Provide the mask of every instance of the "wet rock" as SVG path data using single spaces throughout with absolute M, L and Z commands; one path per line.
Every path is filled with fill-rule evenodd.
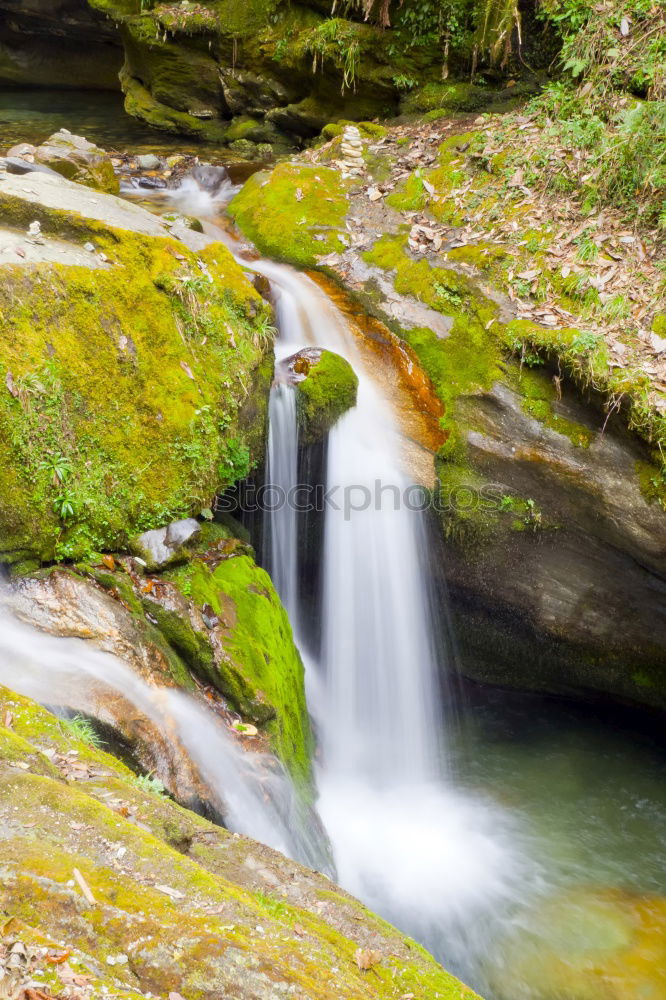
M 349 362 L 331 351 L 311 348 L 306 348 L 282 362 L 278 378 L 281 374 L 296 386 L 297 414 L 299 426 L 299 442 L 306 445 L 321 441 L 340 417 L 356 404 L 358 379 Z
M 228 174 L 225 168 L 209 164 L 199 164 L 192 169 L 190 175 L 202 189 L 213 195 L 216 194 L 224 183 L 228 182 Z
M 135 1000 L 148 996 L 248 1000 L 277 1000 L 298 995 L 314 1000 L 353 996 L 355 1000 L 387 1000 L 396 996 L 395 980 L 402 996 L 418 995 L 425 982 L 432 996 L 478 1000 L 475 994 L 438 965 L 423 949 L 377 918 L 325 876 L 245 836 L 233 834 L 140 785 L 123 763 L 66 733 L 49 711 L 3 687 L 0 691 L 0 720 L 13 719 L 11 730 L 0 722 L 0 828 L 2 832 L 2 902 L 13 918 L 0 935 L 0 971 L 16 955 L 2 985 L 11 984 L 12 993 L 40 994 L 46 969 L 50 995 L 120 996 Z M 358 948 L 377 950 L 382 956 L 381 977 L 362 971 L 352 957 Z M 82 762 L 82 775 L 69 780 L 69 769 L 60 765 L 67 755 Z M 287 923 L 285 913 L 295 913 L 305 926 Z M 82 883 L 95 902 L 86 901 Z
M 25 158 L 31 160 L 33 159 L 36 152 L 36 147 L 28 143 L 21 143 L 12 147 L 7 151 L 6 156 L 9 158 Z
M 38 173 L 49 174 L 59 178 L 63 176 L 58 172 L 42 164 L 33 162 L 17 157 L 8 156 L 0 159 L 0 168 L 4 166 L 5 171 L 10 174 L 21 175 Z
M 190 556 L 190 547 L 201 530 L 198 522 L 191 518 L 175 522 L 165 527 L 145 532 L 130 541 L 130 550 L 145 561 L 147 571 L 158 570 L 185 560 Z
M 146 170 L 156 170 L 161 166 L 161 161 L 159 157 L 153 154 L 143 154 L 136 157 L 136 163 L 139 169 Z
M 119 190 L 119 181 L 115 174 L 110 158 L 107 153 L 83 137 L 74 135 L 64 128 L 53 135 L 37 148 L 34 155 L 36 162 L 46 165 L 68 179 L 101 191 L 117 194 Z

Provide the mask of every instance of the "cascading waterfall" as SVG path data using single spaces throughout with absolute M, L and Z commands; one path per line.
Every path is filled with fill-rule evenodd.
M 348 359 L 359 376 L 358 403 L 329 432 L 327 486 L 335 491 L 325 513 L 322 626 L 319 663 L 309 663 L 308 699 L 322 749 L 318 770 L 318 808 L 331 842 L 340 883 L 377 910 L 424 941 L 464 973 L 473 954 L 488 944 L 484 923 L 491 919 L 493 907 L 512 898 L 520 872 L 508 830 L 494 807 L 477 799 L 473 803 L 446 782 L 446 753 L 441 737 L 444 715 L 440 686 L 442 671 L 433 642 L 436 629 L 423 559 L 425 548 L 423 514 L 415 510 L 409 479 L 401 472 L 398 430 L 387 401 L 363 365 L 347 322 L 328 297 L 307 277 L 282 266 L 262 261 L 251 266 L 270 280 L 276 297 L 280 337 L 276 352 L 279 359 L 303 346 L 328 347 Z M 284 419 L 286 389 L 278 383 L 273 390 L 271 412 L 280 418 L 270 429 L 267 478 L 286 491 L 297 482 L 288 478 L 296 469 L 296 423 Z M 297 543 L 296 513 L 267 510 L 271 538 L 287 525 L 281 548 Z M 271 561 L 279 590 L 287 570 Z M 282 593 L 288 607 L 293 606 L 293 589 Z M 292 443 L 277 440 L 284 433 L 292 435 Z M 288 578 L 296 574 L 288 557 Z

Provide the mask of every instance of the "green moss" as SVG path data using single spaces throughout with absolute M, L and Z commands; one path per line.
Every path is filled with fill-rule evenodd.
M 404 97 L 401 103 L 401 112 L 407 114 L 414 114 L 442 110 L 449 111 L 475 111 L 489 102 L 489 94 L 487 88 L 464 82 L 446 83 L 429 83 L 422 87 L 411 91 Z
M 306 377 L 297 384 L 296 394 L 300 441 L 305 444 L 310 444 L 323 438 L 333 425 L 345 412 L 356 404 L 358 378 L 349 363 L 338 355 L 324 349 L 318 360 L 307 364 Z
M 346 243 L 341 240 L 347 208 L 346 185 L 337 171 L 324 167 L 307 166 L 297 163 L 281 163 L 268 174 L 263 172 L 252 175 L 230 205 L 228 210 L 246 236 L 252 240 L 262 252 L 281 260 L 285 260 L 302 267 L 313 267 L 318 257 L 334 251 L 342 251 Z
M 592 431 L 583 425 L 570 420 L 557 411 L 557 392 L 551 378 L 544 372 L 522 366 L 511 369 L 510 385 L 520 393 L 522 409 L 529 415 L 551 429 L 569 438 L 576 447 L 588 448 L 594 436 Z
M 651 328 L 654 333 L 661 337 L 666 337 L 666 312 L 661 311 L 657 313 L 654 317 Z
M 120 74 L 120 78 L 125 96 L 125 110 L 128 114 L 145 122 L 155 129 L 190 136 L 196 139 L 213 143 L 222 143 L 226 140 L 227 126 L 222 121 L 206 118 L 199 118 L 194 115 L 176 109 L 155 99 L 147 88 L 136 78 L 123 69 Z
M 310 731 L 305 703 L 302 662 L 294 644 L 289 620 L 269 577 L 249 556 L 242 555 L 222 561 L 214 570 L 200 560 L 166 574 L 202 609 L 206 604 L 220 617 L 225 657 L 216 665 L 197 653 L 192 665 L 206 681 L 213 683 L 248 719 L 266 727 L 272 736 L 276 752 L 298 782 L 303 784 L 310 779 Z
M 49 264 L 4 268 L 0 297 L 0 320 L 13 333 L 0 348 L 0 376 L 16 386 L 0 398 L 0 504 L 1 548 L 8 560 L 82 558 L 94 551 L 122 548 L 128 536 L 209 506 L 214 493 L 244 473 L 237 456 L 249 456 L 246 431 L 242 416 L 248 388 L 264 358 L 267 308 L 226 249 L 216 243 L 197 256 L 175 241 L 120 232 L 54 212 L 45 217 L 44 231 L 67 229 L 81 241 L 92 238 L 113 264 L 100 270 Z M 212 280 L 201 276 L 204 267 Z

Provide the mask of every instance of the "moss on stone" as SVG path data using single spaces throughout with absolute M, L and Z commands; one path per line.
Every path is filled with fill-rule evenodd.
M 220 690 L 245 717 L 267 728 L 272 737 L 276 752 L 297 782 L 304 785 L 309 781 L 311 738 L 304 693 L 303 666 L 294 642 L 289 620 L 267 573 L 256 565 L 250 556 L 242 555 L 224 559 L 214 569 L 200 560 L 165 574 L 201 608 L 208 606 L 220 618 L 224 656 L 217 665 L 196 653 L 192 666 L 202 677 Z
M 253 175 L 230 204 L 229 212 L 246 236 L 253 241 L 260 250 L 276 259 L 285 260 L 302 267 L 314 267 L 319 256 L 344 249 L 347 240 L 341 240 L 348 203 L 346 195 L 347 186 L 337 171 L 327 168 L 286 162 L 277 165 L 270 173 L 262 172 Z
M 107 269 L 95 269 L 50 264 L 4 268 L 0 297 L 0 318 L 12 334 L 0 347 L 0 375 L 16 388 L 0 397 L 1 482 L 0 493 L 1 549 L 5 560 L 81 558 L 94 551 L 121 548 L 128 535 L 207 508 L 215 492 L 246 473 L 250 456 L 246 432 L 241 416 L 247 390 L 263 360 L 266 345 L 261 332 L 267 308 L 224 246 L 216 243 L 197 255 L 172 240 L 138 235 L 63 217 L 62 223 L 82 240 L 92 237 L 111 262 Z M 59 229 L 57 212 L 48 221 Z
M 112 756 L 84 743 L 41 706 L 0 687 L 0 821 L 3 832 L 1 907 L 8 919 L 2 934 L 69 953 L 67 968 L 89 977 L 87 985 L 94 993 L 128 999 L 177 991 L 194 1000 L 212 1000 L 225 994 L 243 998 L 294 991 L 318 1000 L 352 996 L 361 1000 L 393 1000 L 398 993 L 423 991 L 442 1000 L 477 1000 L 476 995 L 443 969 L 422 949 L 341 892 L 332 893 L 330 881 L 263 846 L 231 834 L 161 796 L 155 796 L 138 786 L 131 772 Z M 66 966 L 47 962 L 45 970 L 34 973 L 36 982 L 58 996 L 69 984 L 59 975 Z M 371 977 L 354 962 L 357 948 L 376 947 L 382 956 Z M 60 768 L 66 754 L 88 765 L 77 778 L 65 777 Z M 82 879 L 95 900 L 91 902 L 80 889 Z M 262 890 L 267 884 L 277 888 L 272 896 Z
M 299 427 L 299 439 L 304 445 L 320 441 L 342 415 L 356 404 L 358 379 L 349 362 L 331 351 L 323 350 L 318 359 L 306 363 L 305 379 L 297 383 L 296 394 L 297 415 Z M 303 368 L 298 368 L 299 372 L 303 373 Z

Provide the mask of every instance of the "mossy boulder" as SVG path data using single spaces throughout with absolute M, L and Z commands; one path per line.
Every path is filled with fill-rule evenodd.
M 98 193 L 89 209 L 97 218 L 85 218 L 65 205 L 86 204 L 81 187 L 41 175 L 31 188 L 52 200 L 40 203 L 17 178 L 6 177 L 0 186 L 2 219 L 23 229 L 32 219 L 40 219 L 45 243 L 35 250 L 38 262 L 2 267 L 0 314 L 4 328 L 13 331 L 0 345 L 0 374 L 4 391 L 0 395 L 0 555 L 3 560 L 80 558 L 95 550 L 119 550 L 131 535 L 195 514 L 210 506 L 214 494 L 246 474 L 251 463 L 263 454 L 267 391 L 272 371 L 267 330 L 268 308 L 226 248 L 188 229 L 182 232 L 188 245 L 170 237 L 163 223 L 143 210 Z
M 283 362 L 286 368 L 291 374 L 296 384 L 296 402 L 300 444 L 307 445 L 321 441 L 341 416 L 356 404 L 358 385 L 358 378 L 348 361 L 331 351 L 307 348 Z
M 319 874 L 246 837 L 235 836 L 138 783 L 133 772 L 109 754 L 88 745 L 40 706 L 3 688 L 0 692 L 0 821 L 2 832 L 2 877 L 0 901 L 5 917 L 0 944 L 10 946 L 20 941 L 25 957 L 13 986 L 62 996 L 78 975 L 91 996 L 112 995 L 128 1000 L 177 992 L 191 1000 L 215 1000 L 226 995 L 245 1000 L 276 1000 L 291 993 L 319 1000 L 351 996 L 360 1000 L 389 1000 L 409 993 L 448 1000 L 479 1000 L 474 993 L 445 971 L 422 949 Z M 371 972 L 363 971 L 354 956 L 361 949 L 379 953 Z M 80 762 L 75 771 L 67 764 L 74 759 Z M 46 949 L 54 958 L 45 962 Z
M 221 541 L 200 558 L 166 574 L 166 579 L 176 585 L 206 617 L 205 629 L 191 619 L 197 643 L 204 637 L 204 649 L 198 648 L 195 656 L 190 655 L 166 621 L 162 621 L 163 630 L 198 675 L 219 690 L 246 719 L 264 728 L 271 737 L 274 749 L 299 785 L 306 786 L 310 779 L 310 729 L 305 701 L 303 664 L 294 642 L 288 617 L 268 575 L 236 541 L 233 545 Z
M 314 167 L 296 162 L 282 162 L 270 171 L 256 173 L 248 180 L 229 206 L 229 212 L 243 232 L 264 253 L 280 260 L 285 260 L 302 267 L 313 267 L 319 257 L 335 251 L 342 251 L 348 243 L 344 228 L 348 202 L 348 185 L 336 170 L 321 166 Z
M 35 161 L 55 171 L 70 180 L 101 191 L 117 194 L 119 190 L 119 182 L 108 154 L 103 150 L 83 137 L 74 135 L 65 129 L 61 129 L 35 149 L 34 155 Z

